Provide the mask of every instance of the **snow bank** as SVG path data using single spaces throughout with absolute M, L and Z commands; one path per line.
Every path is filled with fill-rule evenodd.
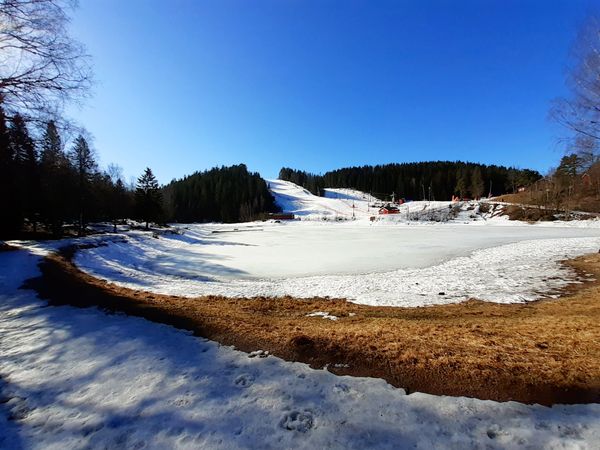
M 66 307 L 47 307 L 29 291 L 17 289 L 25 277 L 36 275 L 38 257 L 21 251 L 0 253 L 0 394 L 0 449 L 43 449 L 108 448 L 146 449 L 325 448 L 456 448 L 596 448 L 600 438 L 599 404 L 545 407 L 418 394 L 408 395 L 378 379 L 341 377 L 297 363 L 288 363 L 273 357 L 249 358 L 247 354 L 197 338 L 173 328 L 122 315 L 108 315 L 97 310 Z

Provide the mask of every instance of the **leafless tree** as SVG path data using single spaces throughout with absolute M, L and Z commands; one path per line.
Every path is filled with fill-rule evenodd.
M 596 15 L 589 18 L 581 29 L 572 51 L 573 61 L 567 80 L 571 93 L 569 97 L 556 100 L 550 112 L 550 117 L 570 130 L 574 133 L 567 139 L 567 152 L 581 154 L 590 165 L 598 160 L 600 137 L 600 15 Z
M 69 36 L 68 27 L 70 19 L 68 13 L 77 5 L 71 0 L 0 0 L 0 98 L 8 114 L 19 112 L 33 119 L 45 120 L 61 111 L 67 101 L 79 101 L 88 94 L 92 81 L 90 61 L 83 46 Z

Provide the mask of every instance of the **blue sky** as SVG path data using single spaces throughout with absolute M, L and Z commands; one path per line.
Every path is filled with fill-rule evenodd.
M 276 177 L 282 165 L 317 172 L 353 165 L 430 160 L 462 160 L 528 167 L 544 171 L 557 162 L 564 150 L 556 141 L 565 132 L 546 119 L 551 99 L 566 93 L 565 78 L 569 52 L 579 26 L 593 6 L 593 1 L 511 0 L 398 1 L 224 0 L 82 0 L 73 17 L 73 32 L 93 57 L 97 82 L 94 95 L 82 109 L 71 113 L 92 132 L 102 164 L 119 163 L 130 178 L 150 165 L 162 184 L 197 170 L 243 162 L 266 177 Z

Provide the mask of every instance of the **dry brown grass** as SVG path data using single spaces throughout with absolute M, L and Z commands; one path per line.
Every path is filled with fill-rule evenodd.
M 589 194 L 581 193 L 568 199 L 564 198 L 560 203 L 560 209 L 563 210 L 567 209 L 575 211 L 589 212 L 595 214 L 600 212 L 600 197 L 596 194 Z M 545 196 L 545 192 L 541 191 L 534 192 L 530 191 L 525 191 L 518 193 L 502 195 L 494 198 L 494 200 L 510 203 L 530 205 L 546 205 L 547 203 Z M 555 204 L 555 202 L 551 202 L 547 205 L 550 210 Z
M 374 307 L 354 304 L 343 300 L 322 299 L 266 298 L 236 299 L 217 297 L 184 298 L 154 294 L 122 288 L 94 278 L 78 270 L 71 262 L 72 250 L 48 257 L 42 265 L 43 278 L 34 283 L 40 294 L 54 302 L 85 306 L 95 305 L 191 330 L 197 334 L 246 351 L 262 349 L 288 360 L 305 362 L 319 368 L 327 365 L 330 371 L 341 374 L 382 377 L 392 384 L 412 391 L 547 404 L 560 403 L 595 402 L 600 400 L 600 283 L 591 283 L 565 294 L 562 298 L 519 305 L 503 305 L 472 300 L 459 304 L 417 308 Z M 570 262 L 576 269 L 592 273 L 600 280 L 600 255 L 589 255 Z M 316 311 L 326 311 L 340 318 L 336 321 L 306 315 Z M 334 367 L 338 363 L 349 367 Z

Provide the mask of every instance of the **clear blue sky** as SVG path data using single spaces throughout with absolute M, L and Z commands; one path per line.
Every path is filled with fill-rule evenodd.
M 139 175 L 145 166 L 151 166 L 162 184 L 197 170 L 243 162 L 266 177 L 275 177 L 282 165 L 317 172 L 353 165 L 430 160 L 463 160 L 529 167 L 544 171 L 557 162 L 563 150 L 555 141 L 563 131 L 546 119 L 550 100 L 566 93 L 565 74 L 570 48 L 578 28 L 595 2 L 583 0 L 362 1 L 260 0 L 82 0 L 73 18 L 73 32 L 93 57 L 98 84 L 87 106 L 73 113 L 96 137 L 95 144 L 103 164 L 114 162 L 122 166 L 127 177 Z

